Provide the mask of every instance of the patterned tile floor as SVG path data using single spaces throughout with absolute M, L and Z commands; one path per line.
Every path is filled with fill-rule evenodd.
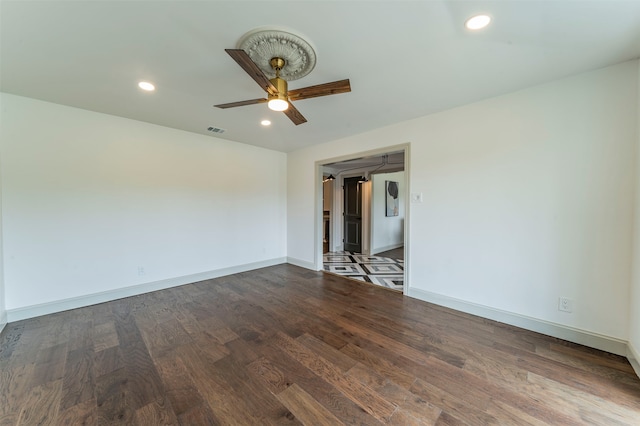
M 343 251 L 325 253 L 323 257 L 323 267 L 325 271 L 355 279 L 372 283 L 378 285 L 396 290 L 403 291 L 404 269 L 404 263 L 403 259 L 395 259 L 384 257 L 363 255 L 359 253 Z

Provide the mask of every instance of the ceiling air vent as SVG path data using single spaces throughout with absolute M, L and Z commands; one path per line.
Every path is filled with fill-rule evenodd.
M 221 134 L 225 132 L 225 129 L 220 128 L 211 126 L 207 129 L 209 132 Z

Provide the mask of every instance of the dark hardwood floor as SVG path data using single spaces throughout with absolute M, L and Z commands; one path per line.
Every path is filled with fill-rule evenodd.
M 378 287 L 289 265 L 281 265 L 60 313 L 8 324 L 0 338 L 0 425 L 160 424 L 209 425 L 325 424 L 470 425 L 571 424 L 640 425 L 640 381 L 625 358 L 425 303 Z
M 385 257 L 393 259 L 400 259 L 404 260 L 404 247 L 394 249 L 374 254 L 377 256 L 384 257 Z

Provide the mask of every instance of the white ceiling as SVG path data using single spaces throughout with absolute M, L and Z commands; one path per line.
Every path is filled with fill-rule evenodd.
M 521 0 L 481 1 L 432 0 L 428 1 L 58 1 L 0 1 L 1 91 L 204 134 L 210 125 L 227 130 L 218 137 L 286 152 L 374 129 L 585 71 L 640 57 L 640 1 Z M 290 83 L 290 89 L 350 78 L 352 93 L 297 101 L 296 106 L 309 122 L 296 127 L 283 114 L 270 111 L 265 104 L 222 110 L 211 105 L 261 97 L 264 93 L 223 50 L 236 47 L 237 40 L 250 29 L 271 25 L 299 33 L 316 48 L 317 65 L 310 75 Z M 463 28 L 464 19 L 481 11 L 493 16 L 492 26 L 473 34 Z M 155 83 L 158 91 L 144 94 L 135 84 L 142 79 Z M 267 129 L 258 124 L 265 117 L 274 123 Z

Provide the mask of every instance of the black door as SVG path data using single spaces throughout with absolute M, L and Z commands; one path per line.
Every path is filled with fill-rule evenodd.
M 344 250 L 361 253 L 362 249 L 361 234 L 362 236 L 362 203 L 361 184 L 359 184 L 360 177 L 344 178 Z

